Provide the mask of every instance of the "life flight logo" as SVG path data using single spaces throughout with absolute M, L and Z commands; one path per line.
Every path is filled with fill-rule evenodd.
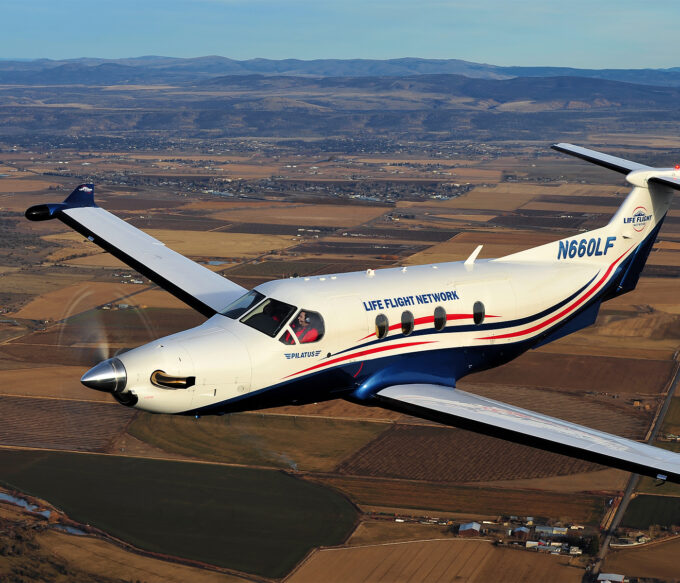
M 647 224 L 652 218 L 652 214 L 648 214 L 646 207 L 640 206 L 634 209 L 632 216 L 624 218 L 624 224 L 631 224 L 633 228 L 636 232 L 640 232 L 644 230 Z

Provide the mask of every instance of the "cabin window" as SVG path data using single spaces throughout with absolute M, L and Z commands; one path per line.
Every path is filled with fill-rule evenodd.
M 485 315 L 485 307 L 483 303 L 479 301 L 474 303 L 473 310 L 473 320 L 476 325 L 480 324 L 484 321 Z
M 414 327 L 414 319 L 413 314 L 409 311 L 404 311 L 401 316 L 401 325 L 402 333 L 406 336 L 410 335 L 413 331 Z
M 261 293 L 253 290 L 239 298 L 230 304 L 223 310 L 222 309 L 221 314 L 232 319 L 237 319 L 253 307 L 262 301 L 265 296 Z
M 295 337 L 299 343 L 304 344 L 316 342 L 323 338 L 325 330 L 323 319 L 319 313 L 310 310 L 302 309 L 298 313 L 279 340 L 285 344 L 295 344 Z
M 434 309 L 434 326 L 435 330 L 439 331 L 443 330 L 446 325 L 447 320 L 447 316 L 446 312 L 444 308 L 439 306 Z
M 274 337 L 283 327 L 294 312 L 296 308 L 293 306 L 271 298 L 264 301 L 239 321 L 269 336 Z
M 375 322 L 376 334 L 377 338 L 381 339 L 385 337 L 389 330 L 389 322 L 387 318 L 384 314 L 380 314 L 376 316 Z

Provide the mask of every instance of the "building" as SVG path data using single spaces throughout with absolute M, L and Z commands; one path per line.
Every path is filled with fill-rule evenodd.
M 481 526 L 478 522 L 472 522 L 470 523 L 461 524 L 458 531 L 459 536 L 467 537 L 480 536 Z
M 607 573 L 602 573 L 598 575 L 597 581 L 601 583 L 627 583 L 628 579 L 623 575 Z

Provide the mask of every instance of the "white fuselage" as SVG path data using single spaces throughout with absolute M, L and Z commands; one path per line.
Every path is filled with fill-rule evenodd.
M 201 326 L 152 342 L 118 357 L 127 372 L 126 393 L 134 395 L 134 406 L 148 411 L 168 413 L 220 413 L 292 403 L 312 402 L 340 396 L 368 401 L 376 391 L 394 384 L 433 383 L 450 387 L 467 373 L 504 363 L 524 351 L 593 323 L 601 302 L 633 288 L 671 201 L 672 191 L 646 189 L 644 172 L 632 172 L 629 179 L 635 186 L 607 226 L 498 259 L 435 264 L 271 281 L 254 289 L 260 300 L 234 318 L 216 314 Z M 287 315 L 276 320 L 277 331 L 269 335 L 243 322 L 258 310 L 263 310 L 267 299 L 289 308 Z M 323 321 L 323 333 L 308 343 L 297 340 L 294 321 L 301 311 Z M 168 388 L 151 382 L 155 370 L 192 384 L 184 388 Z M 677 178 L 677 171 L 656 171 L 656 175 Z
M 468 265 L 457 262 L 281 280 L 266 283 L 255 289 L 264 295 L 322 315 L 326 334 L 316 342 L 287 345 L 234 319 L 217 314 L 200 326 L 153 342 L 119 356 L 128 371 L 128 384 L 138 398 L 137 408 L 155 412 L 178 413 L 200 409 L 235 399 L 339 367 L 351 373 L 353 367 L 356 381 L 346 387 L 347 393 L 356 389 L 364 378 L 361 369 L 371 370 L 367 363 L 395 356 L 460 348 L 525 342 L 545 332 L 541 324 L 560 312 L 549 310 L 579 290 L 601 270 L 600 266 L 589 264 L 531 263 L 523 264 L 484 260 Z M 190 388 L 174 390 L 156 387 L 148 380 L 157 369 L 178 377 L 196 376 L 196 384 Z M 377 340 L 375 319 L 380 314 L 386 315 L 390 330 L 383 339 Z M 443 307 L 447 316 L 446 327 L 439 332 L 434 326 L 434 310 Z M 401 320 L 405 310 L 412 313 L 414 321 L 413 331 L 407 335 L 402 333 Z M 484 322 L 474 325 L 473 306 L 477 301 L 484 305 Z M 527 326 L 522 321 L 545 311 L 549 313 L 530 324 L 541 328 L 525 333 Z M 327 398 L 326 388 L 320 383 L 315 401 Z M 499 329 L 491 326 L 506 325 L 518 321 L 518 325 Z M 594 280 L 572 303 L 598 282 Z M 558 320 L 570 317 L 566 312 Z

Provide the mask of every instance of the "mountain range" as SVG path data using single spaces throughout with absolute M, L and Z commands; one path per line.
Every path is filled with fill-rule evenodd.
M 215 77 L 237 75 L 268 75 L 324 78 L 329 77 L 398 77 L 422 75 L 462 75 L 469 78 L 502 80 L 523 77 L 577 77 L 618 81 L 637 84 L 676 87 L 680 85 L 680 67 L 664 69 L 581 69 L 561 67 L 533 67 L 499 66 L 454 59 L 432 59 L 406 58 L 382 60 L 362 59 L 327 59 L 309 60 L 287 59 L 278 60 L 266 59 L 235 60 L 219 56 L 209 56 L 194 58 L 177 58 L 157 56 L 145 56 L 136 58 L 114 59 L 85 58 L 65 60 L 38 59 L 34 60 L 0 60 L 0 84 L 89 84 L 190 83 Z

